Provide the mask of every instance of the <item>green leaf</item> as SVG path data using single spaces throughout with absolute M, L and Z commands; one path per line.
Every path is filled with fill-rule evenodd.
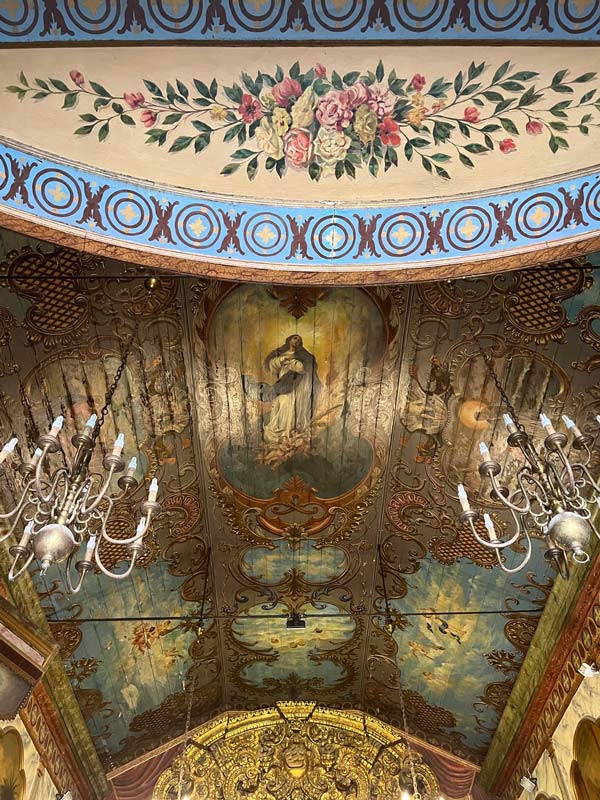
M 504 99 L 503 95 L 497 92 L 493 91 L 484 91 L 483 94 L 484 97 L 491 102 L 500 102 Z
M 111 96 L 109 92 L 100 84 L 89 80 L 89 84 L 93 91 L 100 96 L 110 98 Z M 56 85 L 54 81 L 51 82 Z
M 146 144 L 157 143 L 160 147 L 166 142 L 167 136 L 168 131 L 163 129 L 154 129 L 146 133 L 147 137 Z
M 421 157 L 421 162 L 423 167 L 427 172 L 432 173 L 432 165 L 430 161 L 426 158 L 422 156 Z
M 582 105 L 586 103 L 593 98 L 596 93 L 597 89 L 592 89 L 592 90 L 584 94 L 581 98 L 578 105 Z
M 55 89 L 62 92 L 68 92 L 69 90 L 68 86 L 63 82 L 57 79 L 52 79 L 51 77 L 50 82 Z M 91 81 L 90 84 L 93 89 L 93 84 Z
M 224 142 L 228 142 L 234 139 L 238 135 L 239 131 L 244 128 L 244 123 L 239 123 L 234 125 L 228 129 L 224 135 L 223 140 Z
M 492 80 L 492 84 L 496 84 L 497 82 L 501 80 L 508 71 L 511 65 L 510 61 L 506 61 L 497 69 L 494 75 Z
M 415 138 L 410 139 L 410 145 L 415 148 L 421 148 L 430 146 L 430 142 L 426 139 L 418 137 L 413 137 Z
M 372 157 L 369 162 L 368 167 L 370 174 L 376 177 L 378 173 L 379 168 L 379 164 L 378 160 L 374 157 Z M 406 147 L 405 152 L 406 154 Z
M 440 163 L 444 163 L 450 161 L 451 161 L 451 156 L 447 154 L 441 153 L 436 153 L 432 155 L 431 154 L 431 159 L 435 162 Z
M 334 70 L 331 75 L 331 82 L 334 88 L 339 91 L 343 90 L 343 83 L 341 78 L 339 74 Z
M 256 152 L 251 150 L 242 148 L 237 150 L 233 153 L 231 157 L 236 160 L 244 160 L 254 155 Z
M 406 83 L 405 79 L 396 79 L 389 82 L 389 87 L 393 94 L 397 96 L 401 96 L 405 95 L 404 84 Z
M 36 77 L 35 82 L 38 86 L 46 91 L 49 91 L 49 87 L 48 83 L 41 79 L 37 78 Z
M 506 91 L 513 92 L 520 92 L 524 91 L 525 87 L 520 83 L 512 80 L 508 80 L 500 83 L 501 88 L 505 89 Z
M 253 180 L 257 172 L 258 166 L 258 156 L 256 156 L 248 162 L 246 169 L 248 178 L 251 180 Z
M 413 155 L 414 151 L 412 146 L 410 142 L 408 141 L 407 141 L 404 147 L 404 154 L 407 160 L 411 162 Z
M 286 164 L 285 157 L 280 158 L 276 163 L 276 172 L 281 179 L 284 175 L 286 171 Z
M 189 90 L 187 87 L 181 80 L 177 79 L 176 84 L 177 84 L 177 88 L 180 94 L 187 100 L 189 96 Z
M 35 92 L 33 95 L 33 99 L 37 100 L 38 99 L 43 99 L 47 97 L 48 97 L 49 92 L 38 91 L 40 92 Z
M 246 129 L 245 125 L 242 125 L 241 129 L 239 130 L 237 136 L 238 142 L 241 146 L 246 140 L 247 135 L 246 133 Z
M 359 70 L 346 73 L 343 77 L 343 81 L 346 85 L 350 86 L 354 84 L 357 80 L 360 74 Z
M 389 159 L 390 163 L 397 167 L 398 164 L 398 158 L 396 150 L 391 146 L 388 145 L 386 155 Z
M 565 69 L 558 71 L 554 76 L 552 80 L 552 86 L 554 87 L 555 84 L 560 84 L 568 72 L 568 69 Z
M 583 116 L 581 120 L 581 124 L 585 124 L 591 120 L 593 115 L 588 113 Z
M 488 150 L 492 151 L 494 148 L 494 143 L 492 139 L 487 133 L 484 137 L 484 143 Z
M 120 117 L 121 122 L 126 125 L 131 126 L 135 126 L 135 121 L 130 115 L 126 114 L 122 114 Z
M 313 85 L 313 90 L 317 96 L 322 96 L 326 94 L 331 88 L 331 84 L 327 81 L 321 78 L 318 78 Z
M 14 93 L 17 94 L 22 92 L 23 91 L 22 87 L 14 85 L 9 85 L 11 86 L 6 87 L 6 91 L 10 93 Z
M 256 131 L 260 125 L 260 119 L 257 119 L 249 125 L 248 130 L 248 138 L 253 138 L 255 134 Z
M 468 80 L 471 81 L 480 76 L 485 68 L 485 62 L 481 62 L 478 66 L 473 61 L 469 67 L 468 74 Z
M 294 79 L 298 78 L 300 74 L 300 66 L 299 61 L 296 61 L 290 68 L 289 73 L 290 77 Z
M 485 133 L 492 133 L 497 131 L 500 130 L 501 126 L 496 124 L 487 124 L 481 128 L 481 131 Z
M 572 81 L 575 83 L 584 83 L 594 79 L 597 75 L 597 72 L 589 72 L 579 76 Z
M 94 115 L 89 113 L 87 113 L 79 115 L 81 120 L 85 122 L 93 122 L 97 121 L 98 118 Z
M 226 96 L 235 103 L 239 105 L 242 101 L 243 93 L 241 87 L 237 84 L 235 84 L 231 87 L 223 86 L 223 90 Z
M 252 95 L 257 95 L 258 93 L 254 82 L 250 75 L 245 72 L 241 72 L 241 79 L 244 86 Z
M 444 142 L 448 140 L 451 136 L 452 130 L 454 130 L 454 125 L 446 122 L 435 121 L 433 131 L 434 143 L 436 144 Z
M 584 125 L 580 125 L 579 128 L 579 130 L 582 134 L 587 135 L 589 134 L 589 129 L 588 127 Z
M 451 87 L 451 83 L 446 81 L 442 78 L 437 78 L 431 85 L 427 93 L 430 96 L 437 98 L 442 98 L 447 96 L 446 94 L 447 90 Z
M 206 84 L 202 81 L 198 79 L 194 79 L 193 82 L 195 87 L 199 94 L 206 98 L 210 99 L 211 95 L 209 89 Z
M 474 168 L 474 164 L 472 160 L 462 153 L 459 153 L 459 159 L 462 164 L 470 168 Z
M 507 118 L 500 118 L 499 121 L 504 129 L 506 131 L 511 134 L 515 135 L 519 134 L 518 128 L 511 119 Z
M 528 81 L 533 79 L 539 77 L 539 73 L 531 71 L 521 71 L 514 73 L 510 78 L 515 81 Z
M 488 152 L 488 148 L 481 144 L 477 143 L 471 143 L 466 145 L 464 149 L 468 152 L 472 154 L 482 154 Z
M 512 105 L 513 105 L 514 101 L 513 99 L 506 99 L 496 104 L 494 111 L 494 115 L 498 115 L 504 111 Z
M 280 67 L 282 66 L 277 65 L 275 74 L 275 78 L 276 82 L 280 82 L 282 81 L 284 77 L 284 73 L 282 68 Z
M 450 175 L 449 174 L 446 170 L 439 166 L 435 165 L 435 169 L 438 176 L 443 178 L 446 179 L 450 179 Z
M 181 136 L 177 137 L 169 149 L 169 152 L 177 152 L 181 151 L 185 149 L 190 145 L 194 138 L 195 137 L 189 136 Z
M 569 149 L 569 144 L 565 139 L 561 137 L 552 135 L 551 140 L 550 147 L 552 150 L 552 152 L 556 152 L 556 150 L 561 149 Z M 554 146 L 556 149 L 553 148 L 553 144 Z
M 181 112 L 175 112 L 167 115 L 163 120 L 163 124 L 170 125 L 176 123 L 180 121 L 183 115 Z
M 320 165 L 315 161 L 310 163 L 308 170 L 308 173 L 311 180 L 317 181 L 321 178 L 322 169 Z M 336 166 L 336 177 L 340 177 L 337 174 L 337 163 Z M 337 162 L 342 164 L 343 169 L 343 162 Z
M 266 159 L 265 165 L 266 169 L 270 171 L 274 168 L 276 164 L 276 160 L 270 156 L 269 155 Z
M 376 79 L 380 84 L 383 80 L 384 76 L 384 68 L 383 64 L 381 60 L 379 60 L 375 73 L 376 77 Z
M 109 132 L 109 124 L 110 123 L 106 122 L 99 128 L 98 133 L 98 138 L 100 142 L 104 141 L 107 137 Z
M 463 74 L 461 70 L 456 76 L 454 80 L 454 90 L 457 96 L 459 96 L 461 92 L 463 85 Z
M 554 116 L 565 118 L 569 115 L 563 111 L 571 105 L 571 101 L 567 100 L 566 101 L 562 101 L 556 104 L 549 109 L 550 113 Z
M 80 136 L 87 135 L 93 130 L 94 126 L 95 125 L 86 125 L 79 128 L 74 131 L 75 134 Z
M 29 84 L 23 71 L 20 72 L 20 76 L 19 78 L 21 83 L 26 86 L 29 87 Z
M 564 84 L 559 84 L 557 85 L 553 85 L 552 88 L 554 92 L 559 93 L 573 93 L 573 89 L 570 85 Z
M 475 84 L 470 84 L 466 86 L 462 92 L 462 96 L 473 94 L 477 92 L 480 88 L 481 86 L 480 82 Z
M 112 105 L 112 109 L 118 114 L 122 114 L 124 110 L 123 106 L 119 103 L 113 102 Z
M 470 138 L 471 134 L 470 129 L 468 125 L 461 121 L 460 122 L 459 120 L 458 125 L 460 131 L 466 138 Z
M 195 138 L 194 147 L 195 153 L 199 153 L 206 147 L 207 147 L 210 142 L 210 135 L 204 134 L 198 136 Z
M 548 125 L 554 130 L 563 132 L 568 130 L 568 126 L 564 123 L 559 121 L 551 121 Z
M 211 105 L 212 101 L 206 98 L 202 97 L 196 97 L 198 98 L 193 98 L 192 102 L 197 105 L 201 107 L 207 107 Z
M 275 79 L 271 76 L 267 74 L 263 73 L 260 73 L 263 83 L 263 85 L 270 87 L 274 86 L 275 84 Z M 273 160 L 274 162 L 275 164 L 275 160 Z
M 151 81 L 143 79 L 143 82 L 145 86 L 152 94 L 162 98 L 164 96 L 162 90 L 156 84 Z
M 97 98 L 94 102 L 93 106 L 95 111 L 97 111 L 106 106 L 109 104 L 110 100 L 102 98 Z
M 222 169 L 220 174 L 225 175 L 230 175 L 234 173 L 241 165 L 238 163 L 231 163 L 227 165 Z
M 212 128 L 207 124 L 203 122 L 198 120 L 193 120 L 192 125 L 195 129 L 201 133 L 212 133 Z
M 215 78 L 213 78 L 210 86 L 209 91 L 211 99 L 215 99 L 217 95 L 218 88 L 218 84 Z
M 350 161 L 346 159 L 344 162 L 344 167 L 347 174 L 352 178 L 354 178 L 356 173 L 355 172 L 355 167 Z

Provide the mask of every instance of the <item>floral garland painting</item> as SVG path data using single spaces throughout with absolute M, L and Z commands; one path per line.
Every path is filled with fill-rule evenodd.
M 419 72 L 408 79 L 386 71 L 381 60 L 373 71 L 339 74 L 318 64 L 303 73 L 297 61 L 286 74 L 279 65 L 273 75 L 261 71 L 254 77 L 242 72 L 240 82 L 220 88 L 215 78 L 208 84 L 200 80 L 167 82 L 164 89 L 147 79 L 144 92 L 136 88 L 115 95 L 74 68 L 69 74 L 70 84 L 56 78 L 28 80 L 22 72 L 19 84 L 6 87 L 9 92 L 39 100 L 59 95 L 65 110 L 89 104 L 89 109 L 79 115 L 82 123 L 74 132 L 79 136 L 96 134 L 101 142 L 107 139 L 115 122 L 144 128 L 147 144 L 167 145 L 170 153 L 191 149 L 201 154 L 218 135 L 237 146 L 220 174 L 231 175 L 243 167 L 251 181 L 261 166 L 283 178 L 289 169 L 305 171 L 313 181 L 329 176 L 354 178 L 358 169 L 367 169 L 374 176 L 406 161 L 418 160 L 426 172 L 450 179 L 449 165 L 456 162 L 473 169 L 477 158 L 497 149 L 505 155 L 517 151 L 519 136 L 543 136 L 552 154 L 569 147 L 568 136 L 575 131 L 586 136 L 596 126 L 600 102 L 596 88 L 585 87 L 598 76 L 594 71 L 571 78 L 568 69 L 559 70 L 548 85 L 539 85 L 539 72 L 516 69 L 508 60 L 493 71 L 487 63 L 472 64 L 449 80 L 440 76 L 431 81 Z

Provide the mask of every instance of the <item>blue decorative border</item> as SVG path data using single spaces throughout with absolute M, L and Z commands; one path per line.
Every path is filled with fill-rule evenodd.
M 80 234 L 121 242 L 125 246 L 221 263 L 246 264 L 262 268 L 315 271 L 395 268 L 441 264 L 458 259 L 477 260 L 492 256 L 506 256 L 539 246 L 600 232 L 600 174 L 591 174 L 502 194 L 439 203 L 337 208 L 332 204 L 308 207 L 273 205 L 236 200 L 228 201 L 87 170 L 0 142 L 0 208 L 27 213 L 47 223 L 73 228 Z
M 0 9 L 0 42 L 157 41 L 184 40 L 199 41 L 290 41 L 415 40 L 447 38 L 461 40 L 534 41 L 597 41 L 600 27 L 600 2 L 589 0 L 583 5 L 575 0 L 511 0 L 500 3 L 495 0 L 430 0 L 424 3 L 412 0 L 272 0 L 257 2 L 246 0 L 186 0 L 176 3 L 165 0 L 102 0 L 92 5 L 79 0 L 15 0 L 10 4 L 4 3 Z

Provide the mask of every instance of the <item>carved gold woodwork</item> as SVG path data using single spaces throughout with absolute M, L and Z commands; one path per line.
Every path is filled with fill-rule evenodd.
M 411 758 L 413 763 L 415 780 L 423 799 L 439 797 L 438 780 L 417 752 L 411 751 L 398 730 L 370 716 L 321 707 L 311 703 L 287 703 L 259 711 L 224 715 L 197 729 L 186 748 L 160 776 L 154 789 L 153 800 L 176 800 L 184 796 L 190 800 L 311 800 L 393 800 L 405 789 L 412 791 Z

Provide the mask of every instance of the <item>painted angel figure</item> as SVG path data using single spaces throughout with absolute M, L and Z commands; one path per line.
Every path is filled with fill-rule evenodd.
M 247 376 L 243 376 L 243 386 L 247 394 L 255 399 L 271 403 L 269 418 L 263 429 L 265 443 L 276 443 L 308 430 L 313 419 L 318 400 L 321 385 L 318 375 L 318 367 L 315 357 L 304 347 L 302 338 L 297 333 L 287 337 L 284 344 L 271 351 L 264 360 L 264 367 L 274 379 L 274 383 L 256 382 Z

